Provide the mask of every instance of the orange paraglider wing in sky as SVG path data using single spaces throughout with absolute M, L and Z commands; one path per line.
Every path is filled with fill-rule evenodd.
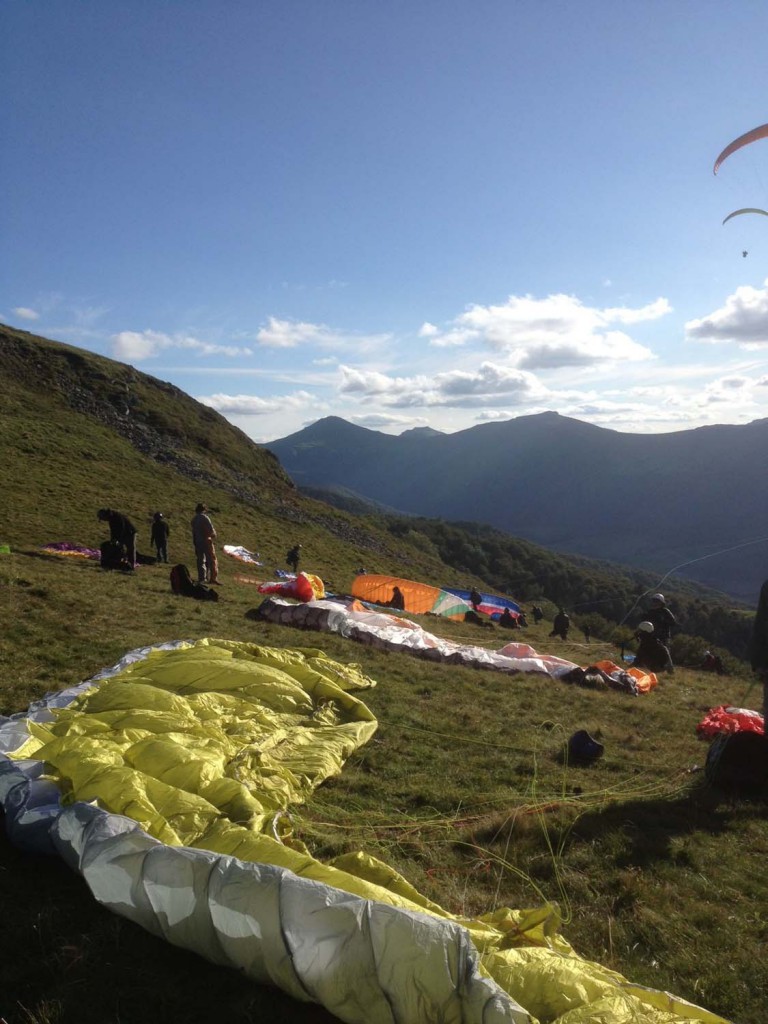
M 714 165 L 713 172 L 716 175 L 720 166 L 726 158 L 739 149 L 757 140 L 768 137 L 768 124 L 764 124 L 742 135 L 729 144 L 720 154 L 717 158 Z
M 741 208 L 730 213 L 722 222 L 723 225 L 732 218 L 742 214 L 751 213 L 768 216 L 768 211 L 758 208 Z

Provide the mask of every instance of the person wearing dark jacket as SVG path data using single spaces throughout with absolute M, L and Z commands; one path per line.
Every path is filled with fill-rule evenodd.
M 302 546 L 301 544 L 295 544 L 286 554 L 286 563 L 291 567 L 294 574 L 298 574 L 298 569 L 300 558 L 300 553 Z
M 151 542 L 156 550 L 158 562 L 168 563 L 168 541 L 170 530 L 169 525 L 161 512 L 154 512 L 153 521 L 151 531 Z
M 499 626 L 505 628 L 514 629 L 518 629 L 518 621 L 511 613 L 509 608 L 504 608 L 498 621 Z
M 758 605 L 749 646 L 749 655 L 752 669 L 757 675 L 763 686 L 763 716 L 768 721 L 768 579 L 762 585 L 758 601 Z
M 109 508 L 101 508 L 97 514 L 97 518 L 109 524 L 111 541 L 122 545 L 127 560 L 133 568 L 136 564 L 136 528 L 124 514 Z
M 558 611 L 553 621 L 553 628 L 549 636 L 559 636 L 562 640 L 567 640 L 570 624 L 570 618 L 566 612 L 561 607 Z
M 476 612 L 478 612 L 482 601 L 482 596 L 477 589 L 473 587 L 470 592 L 469 599 L 473 609 Z
M 645 618 L 653 624 L 655 636 L 664 644 L 668 644 L 671 638 L 673 627 L 677 627 L 677 620 L 666 604 L 666 600 L 662 594 L 655 594 L 651 599 L 651 607 Z

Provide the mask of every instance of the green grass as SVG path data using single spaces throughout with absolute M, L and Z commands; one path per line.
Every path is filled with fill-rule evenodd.
M 499 906 L 528 907 L 555 900 L 561 909 L 564 935 L 583 956 L 603 963 L 639 983 L 674 992 L 742 1024 L 768 1023 L 766 943 L 768 939 L 768 828 L 765 805 L 714 792 L 702 782 L 706 750 L 693 731 L 707 708 L 729 702 L 757 707 L 759 693 L 746 673 L 720 678 L 682 669 L 647 697 L 583 690 L 536 676 L 513 676 L 424 662 L 403 653 L 382 653 L 335 636 L 305 633 L 252 620 L 246 614 L 260 601 L 255 589 L 235 582 L 242 565 L 221 554 L 221 601 L 210 605 L 172 596 L 166 567 L 144 566 L 131 576 L 102 572 L 95 563 L 42 555 L 40 545 L 63 539 L 95 546 L 104 535 L 94 513 L 106 503 L 129 513 L 140 527 L 139 549 L 146 552 L 150 513 L 160 507 L 172 522 L 171 559 L 192 563 L 188 523 L 197 500 L 209 503 L 221 539 L 263 552 L 267 576 L 293 541 L 303 542 L 306 567 L 343 591 L 360 565 L 438 582 L 447 572 L 429 551 L 399 551 L 393 538 L 373 525 L 303 498 L 277 475 L 270 476 L 258 504 L 235 496 L 224 469 L 216 486 L 189 479 L 169 465 L 150 460 L 109 426 L 71 410 L 63 400 L 17 382 L 0 393 L 0 451 L 5 471 L 0 542 L 10 542 L 14 553 L 0 556 L 0 714 L 20 712 L 44 693 L 78 683 L 136 647 L 167 640 L 213 636 L 291 647 L 320 647 L 338 661 L 359 663 L 379 684 L 362 696 L 380 722 L 376 736 L 305 805 L 291 810 L 295 833 L 321 858 L 362 847 L 392 864 L 425 894 L 457 914 L 479 914 Z M 0 1015 L 10 1024 L 141 1022 L 158 1017 L 188 1020 L 326 1022 L 328 1015 L 171 948 L 94 904 L 81 880 L 59 863 L 20 852 L 0 838 Z M 616 653 L 605 643 L 564 643 L 549 638 L 547 621 L 524 636 L 535 647 L 585 664 Z M 586 728 L 605 744 L 605 758 L 588 768 L 566 763 L 563 743 L 576 728 Z M 441 634 L 499 647 L 507 635 L 429 618 L 426 625 Z

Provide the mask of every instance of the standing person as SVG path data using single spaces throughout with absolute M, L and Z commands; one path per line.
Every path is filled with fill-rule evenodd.
M 394 586 L 392 596 L 389 603 L 390 607 L 399 610 L 405 610 L 405 598 L 398 586 Z
M 654 627 L 655 636 L 664 644 L 668 644 L 671 638 L 673 627 L 677 627 L 677 620 L 667 605 L 663 594 L 654 594 L 651 599 L 651 607 L 647 614 L 647 621 L 651 622 Z
M 470 592 L 469 599 L 473 609 L 476 612 L 478 612 L 482 601 L 482 596 L 474 586 Z
M 168 563 L 168 539 L 170 531 L 169 525 L 161 512 L 155 512 L 153 516 L 153 521 L 151 531 L 151 543 L 155 546 L 158 562 Z
M 539 624 L 542 620 L 544 616 L 543 611 L 539 605 L 534 605 L 531 610 L 534 620 L 535 624 Z
M 590 625 L 586 624 L 581 626 L 581 630 L 583 634 L 586 643 L 589 644 L 591 636 L 591 631 L 589 626 Z
M 109 522 L 110 536 L 111 541 L 120 544 L 124 550 L 125 556 L 131 567 L 136 567 L 136 528 L 124 514 L 109 508 L 101 508 L 97 514 L 97 518 L 101 521 Z
M 654 628 L 654 637 L 663 644 L 669 653 L 669 646 L 672 634 L 672 629 L 677 626 L 677 621 L 674 615 L 668 607 L 664 595 L 657 593 L 652 596 L 650 609 L 646 614 L 647 621 L 651 622 Z M 670 654 L 667 670 L 671 673 L 675 671 Z
M 205 583 L 218 584 L 218 566 L 215 547 L 216 531 L 207 513 L 207 507 L 200 502 L 196 507 L 196 513 L 191 522 L 192 536 L 197 561 L 198 583 Z
M 294 574 L 298 574 L 298 567 L 300 558 L 301 544 L 295 544 L 286 554 L 286 563 L 291 567 Z
M 549 636 L 559 636 L 562 640 L 567 640 L 570 624 L 570 618 L 564 609 L 560 608 L 557 613 L 553 621 L 553 628 Z
M 752 669 L 757 675 L 763 687 L 763 716 L 768 722 L 768 579 L 762 584 L 749 647 L 749 654 Z

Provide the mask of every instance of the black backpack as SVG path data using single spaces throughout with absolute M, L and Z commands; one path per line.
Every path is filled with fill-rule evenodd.
M 705 774 L 709 783 L 718 787 L 729 788 L 755 794 L 762 792 L 768 795 L 768 737 L 753 732 L 742 731 L 734 733 L 720 733 L 714 739 L 709 749 L 705 765 Z
M 218 593 L 203 584 L 193 581 L 188 566 L 181 564 L 177 564 L 170 571 L 170 583 L 173 593 L 194 598 L 200 600 L 219 601 Z
M 101 543 L 100 548 L 100 564 L 101 568 L 111 570 L 132 570 L 132 566 L 128 562 L 124 555 L 123 545 L 117 541 L 108 540 Z

